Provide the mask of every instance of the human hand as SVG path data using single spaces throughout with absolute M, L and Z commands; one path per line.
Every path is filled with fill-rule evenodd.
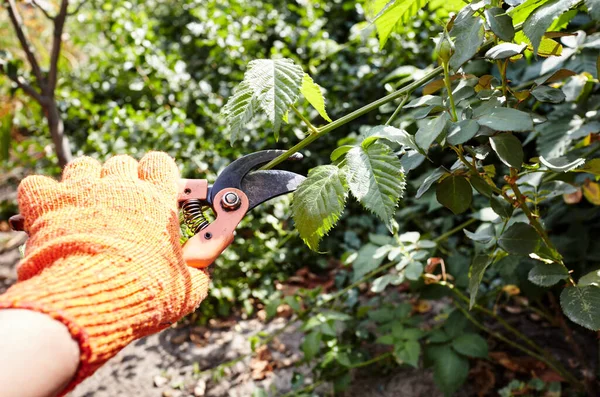
M 29 234 L 25 256 L 18 268 L 18 282 L 0 297 L 0 308 L 25 308 L 45 313 L 65 324 L 80 347 L 80 367 L 70 388 L 89 375 L 131 341 L 163 329 L 195 309 L 206 296 L 209 278 L 206 271 L 187 267 L 183 261 L 179 239 L 179 224 L 176 201 L 179 172 L 173 160 L 167 154 L 154 152 L 147 155 L 139 162 L 127 156 L 114 156 L 102 166 L 95 160 L 85 157 L 76 160 L 65 168 L 61 183 L 43 176 L 30 176 L 20 184 L 18 196 L 20 210 L 25 219 L 24 227 Z

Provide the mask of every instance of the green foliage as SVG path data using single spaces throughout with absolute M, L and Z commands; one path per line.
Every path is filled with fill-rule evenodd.
M 304 362 L 311 367 L 315 385 L 320 380 L 331 382 L 336 392 L 352 385 L 352 374 L 365 365 L 429 367 L 440 390 L 451 396 L 466 381 L 472 363 L 487 356 L 487 342 L 472 324 L 506 313 L 496 307 L 526 301 L 531 307 L 546 308 L 548 294 L 559 295 L 564 314 L 576 324 L 598 331 L 598 249 L 594 239 L 600 232 L 599 131 L 598 34 L 590 17 L 598 19 L 597 1 L 590 0 L 577 10 L 571 0 L 531 0 L 489 4 L 452 1 L 372 0 L 358 5 L 351 1 L 328 2 L 184 1 L 180 7 L 156 0 L 101 2 L 71 19 L 74 45 L 86 55 L 64 64 L 57 94 L 66 131 L 76 152 L 102 158 L 119 153 L 139 154 L 157 148 L 176 156 L 184 177 L 205 177 L 211 180 L 231 160 L 251 151 L 275 147 L 304 152 L 304 163 L 288 165 L 297 172 L 311 171 L 292 199 L 284 198 L 247 214 L 234 243 L 216 263 L 210 297 L 201 305 L 199 323 L 213 316 L 252 315 L 261 309 L 272 319 L 282 304 L 289 305 L 302 323 Z M 18 88 L 3 84 L 2 95 L 17 94 L 18 102 L 2 138 L 11 137 L 6 171 L 17 165 L 49 174 L 57 173 L 40 109 L 20 97 Z M 294 296 L 283 296 L 290 277 L 303 267 L 327 281 L 327 290 L 303 288 L 302 276 L 294 276 Z M 550 385 L 518 382 L 499 392 L 550 390 Z M 2 57 L 7 72 L 30 76 L 22 62 Z M 494 330 L 519 346 L 522 338 L 496 320 Z M 441 298 L 431 315 L 419 316 L 420 302 Z M 568 387 L 576 387 L 578 374 L 558 369 Z M 445 55 L 432 47 L 444 37 Z M 442 67 L 433 69 L 431 54 Z M 458 308 L 447 316 L 450 304 Z M 345 199 L 351 193 L 358 203 Z M 569 33 L 545 35 L 546 31 Z M 232 147 L 222 138 L 229 135 Z

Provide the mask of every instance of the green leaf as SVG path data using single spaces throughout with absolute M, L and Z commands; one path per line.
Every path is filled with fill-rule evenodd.
M 418 199 L 426 192 L 430 189 L 433 184 L 438 181 L 441 176 L 447 173 L 447 171 L 443 167 L 439 167 L 433 171 L 423 182 L 419 187 L 417 192 L 415 198 Z
M 514 38 L 515 32 L 513 25 L 512 18 L 501 8 L 497 7 L 493 7 L 485 10 L 485 15 L 487 20 L 490 25 L 492 31 L 502 40 L 507 42 L 511 42 Z
M 512 131 L 527 132 L 533 130 L 533 121 L 531 115 L 525 112 L 510 108 L 500 107 L 496 107 L 487 111 L 476 120 L 481 125 L 496 131 Z
M 537 285 L 544 287 L 549 287 L 554 285 L 560 281 L 568 278 L 569 274 L 567 270 L 564 266 L 557 263 L 538 263 L 529 271 L 528 278 L 529 281 Z
M 472 199 L 472 189 L 470 184 L 466 178 L 462 176 L 455 176 L 453 175 L 446 178 L 440 183 L 437 185 L 436 192 L 436 197 L 439 203 L 450 209 L 455 214 L 459 214 L 467 210 L 470 206 Z
M 495 151 L 501 161 L 507 166 L 515 168 L 519 170 L 523 162 L 524 155 L 522 145 L 519 139 L 510 133 L 502 134 L 490 137 L 489 140 L 493 150 Z
M 459 310 L 455 310 L 450 313 L 443 326 L 446 334 L 452 339 L 463 333 L 463 332 L 469 321 Z
M 476 255 L 473 260 L 469 269 L 469 282 L 470 304 L 470 308 L 472 308 L 476 302 L 477 293 L 486 269 L 492 262 L 492 257 L 485 255 Z
M 303 77 L 300 91 L 302 94 L 308 101 L 318 112 L 322 118 L 330 122 L 332 121 L 328 115 L 325 108 L 325 100 L 322 92 L 322 88 L 317 84 L 313 80 L 309 75 L 305 73 Z
M 372 143 L 379 139 L 383 139 L 417 150 L 419 150 L 415 142 L 414 137 L 404 130 L 395 127 L 384 125 L 379 125 L 368 130 L 364 135 L 361 145 L 366 148 Z
M 346 154 L 346 163 L 344 169 L 350 190 L 365 208 L 377 215 L 386 225 L 391 232 L 392 229 L 392 221 L 398 201 L 402 195 L 405 187 L 405 180 L 403 171 L 400 161 L 387 145 L 375 143 L 367 148 L 362 147 L 355 147 Z
M 535 229 L 529 224 L 521 222 L 517 222 L 512 225 L 502 234 L 498 240 L 498 245 L 504 250 L 509 253 L 519 255 L 528 255 L 531 253 L 535 253 L 539 248 L 541 240 Z
M 353 281 L 358 281 L 361 277 L 375 269 L 382 263 L 385 258 L 385 255 L 377 255 L 378 251 L 381 248 L 376 245 L 369 243 L 367 243 L 360 248 L 357 258 L 354 260 L 353 265 L 354 274 L 353 275 Z
M 273 125 L 274 132 L 277 140 L 283 117 L 294 103 L 299 95 L 301 84 L 304 74 L 302 68 L 289 59 L 278 59 L 274 60 L 262 59 L 250 61 L 244 80 L 248 82 L 252 88 L 257 99 L 258 104 L 265 113 Z
M 422 150 L 426 152 L 434 141 L 446 130 L 447 124 L 449 120 L 448 113 L 444 112 L 443 114 L 434 118 L 428 120 L 420 127 L 415 135 L 415 140 L 417 144 Z
M 530 39 L 535 53 L 537 53 L 539 47 L 543 36 L 551 25 L 553 21 L 557 19 L 571 7 L 578 3 L 578 0 L 554 0 L 548 2 L 537 8 L 526 19 L 523 26 L 523 33 Z
M 577 284 L 578 288 L 579 287 L 591 286 L 600 287 L 600 270 L 596 270 L 591 272 L 590 272 L 580 278 Z
M 254 95 L 254 91 L 249 82 L 244 79 L 236 88 L 233 95 L 221 110 L 221 114 L 225 119 L 226 123 L 230 126 L 230 142 L 232 146 L 238 138 L 239 139 L 241 131 L 252 118 L 253 118 L 258 107 L 256 98 Z
M 566 98 L 565 94 L 559 89 L 542 85 L 541 85 L 534 88 L 531 93 L 538 101 L 543 102 L 555 103 L 559 103 L 563 102 Z
M 474 233 L 464 228 L 463 231 L 468 238 L 472 240 L 480 243 L 485 244 L 489 243 L 495 236 L 494 229 L 492 225 L 489 224 L 485 227 L 481 229 Z
M 388 274 L 383 276 L 379 277 L 373 281 L 371 288 L 371 292 L 377 293 L 381 292 L 392 282 L 397 280 L 398 276 L 396 275 L 395 275 Z
M 409 108 L 434 105 L 432 106 L 443 106 L 443 102 L 442 98 L 438 96 L 428 95 L 423 96 L 415 99 L 410 102 L 403 107 L 405 108 Z
M 436 384 L 445 395 L 449 396 L 456 392 L 462 384 L 466 381 L 469 371 L 469 364 L 468 359 L 456 353 L 448 346 L 440 346 L 436 351 L 434 359 L 434 380 Z
M 411 17 L 413 16 L 428 3 L 428 0 L 370 0 L 366 8 L 368 16 L 371 22 L 374 22 L 379 36 L 380 48 L 384 47 L 391 33 L 399 27 L 410 21 Z
M 487 342 L 484 338 L 477 334 L 473 333 L 464 333 L 452 341 L 452 346 L 455 351 L 461 354 L 469 357 L 482 358 L 487 358 L 488 354 L 488 346 Z
M 499 60 L 513 57 L 524 52 L 527 47 L 527 44 L 501 43 L 491 48 L 485 53 L 485 57 L 489 59 L 495 60 Z
M 321 332 L 317 331 L 318 330 L 314 330 L 309 333 L 305 335 L 301 346 L 305 356 L 305 360 L 310 360 L 319 352 L 322 336 Z
M 514 208 L 512 205 L 502 198 L 497 196 L 491 196 L 490 199 L 490 205 L 493 211 L 500 216 L 503 220 L 509 219 L 512 215 Z
M 463 120 L 456 123 L 452 122 L 450 124 L 449 130 L 447 137 L 447 141 L 449 144 L 456 145 L 462 144 L 468 141 L 476 135 L 479 130 L 479 124 L 475 120 L 467 119 L 468 120 Z
M 484 196 L 489 197 L 491 197 L 492 193 L 492 189 L 490 185 L 481 177 L 477 175 L 470 175 L 470 182 L 474 189 Z
M 469 4 L 459 12 L 454 22 L 450 35 L 454 41 L 455 51 L 453 55 L 450 59 L 450 65 L 455 71 L 476 54 L 484 39 L 484 27 L 483 21 L 479 16 L 475 15 L 475 11 Z
M 330 157 L 331 161 L 333 162 L 337 160 L 344 155 L 350 150 L 356 146 L 353 145 L 342 145 L 334 150 L 331 154 Z
M 405 363 L 415 368 L 418 368 L 419 359 L 421 352 L 421 347 L 418 341 L 412 340 L 408 340 L 402 342 L 398 345 L 394 351 L 395 356 L 400 363 Z
M 411 261 L 404 270 L 404 274 L 407 279 L 410 280 L 414 281 L 419 279 L 423 272 L 424 267 L 422 263 L 418 261 Z
M 584 2 L 592 19 L 598 22 L 600 22 L 600 0 L 585 0 Z
M 312 250 L 317 250 L 320 239 L 331 230 L 336 223 L 344 209 L 347 192 L 347 188 L 339 168 L 333 165 L 325 165 L 314 168 L 310 171 L 307 179 L 302 183 L 294 194 L 294 199 L 292 205 L 292 215 L 297 229 L 301 237 Z
M 561 306 L 564 312 L 570 320 L 584 327 L 594 331 L 600 330 L 600 288 L 593 286 L 586 286 L 584 287 L 575 287 L 565 288 L 562 292 L 560 298 Z
M 551 170 L 555 172 L 568 172 L 573 170 L 581 166 L 585 163 L 585 158 L 579 158 L 573 161 L 569 161 L 566 157 L 560 157 L 548 160 L 541 156 L 540 155 L 539 159 L 542 164 Z

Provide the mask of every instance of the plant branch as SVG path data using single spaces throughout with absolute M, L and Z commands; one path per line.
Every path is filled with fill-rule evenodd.
M 89 0 L 81 0 L 80 2 L 74 10 L 70 12 L 67 12 L 67 15 L 70 16 L 76 15 L 85 4 Z
M 19 88 L 21 89 L 28 95 L 39 103 L 42 104 L 45 100 L 40 93 L 39 93 L 29 84 L 20 76 L 16 75 L 7 75 L 12 81 L 16 83 Z
M 581 383 L 569 372 L 562 368 L 557 367 L 557 365 L 548 359 L 548 358 L 534 352 L 522 346 L 499 333 L 488 328 L 475 319 L 463 306 L 455 302 L 455 305 L 460 312 L 470 321 L 476 326 L 485 332 L 511 346 L 535 358 L 544 363 L 566 379 L 567 380 L 576 387 L 581 389 L 582 387 Z
M 259 169 L 264 170 L 272 168 L 289 158 L 293 154 L 301 150 L 323 135 L 338 128 L 363 115 L 378 108 L 383 105 L 403 96 L 421 86 L 440 74 L 442 71 L 442 67 L 437 67 L 418 80 L 388 95 L 358 109 L 318 129 L 318 133 L 310 135 L 289 149 L 284 153 Z
M 50 20 L 54 20 L 54 17 L 51 15 L 49 13 L 46 9 L 39 4 L 38 3 L 36 0 L 31 0 L 31 3 L 35 5 L 45 16 L 47 18 Z
M 451 82 L 449 74 L 449 66 L 448 62 L 443 62 L 442 66 L 443 66 L 444 77 L 443 79 L 447 92 L 449 100 L 450 106 L 450 112 L 452 119 L 455 123 L 458 119 L 455 103 L 452 92 Z
M 574 379 L 570 373 L 545 350 L 518 330 L 506 322 L 502 317 L 482 306 L 475 304 L 473 308 L 491 317 L 501 325 L 508 331 L 518 338 L 522 340 L 539 354 L 545 358 L 544 362 L 548 361 L 551 362 L 554 369 L 558 368 L 557 372 L 561 373 L 566 378 L 569 376 Z M 448 287 L 456 296 L 467 304 L 469 304 L 469 299 L 452 284 L 442 280 L 439 284 Z M 521 350 L 527 349 L 521 346 Z M 578 380 L 574 383 L 577 384 Z
M 460 231 L 466 227 L 477 221 L 477 219 L 473 218 L 472 218 L 468 220 L 459 225 L 445 233 L 434 239 L 433 242 L 437 243 L 443 240 Z
M 305 117 L 302 114 L 293 104 L 291 107 L 292 109 L 299 118 L 305 123 L 309 130 L 311 134 L 315 134 L 318 133 L 318 129 Z
M 54 91 L 56 87 L 57 81 L 58 64 L 62 45 L 62 35 L 66 19 L 69 2 L 68 0 L 62 0 L 58 14 L 54 17 L 54 26 L 52 47 L 50 55 L 50 64 L 48 78 L 47 96 L 54 97 Z
M 386 122 L 385 125 L 390 125 L 391 123 L 396 117 L 402 109 L 410 97 L 412 93 L 413 92 L 408 92 L 404 98 L 401 102 L 397 107 L 393 113 Z
M 44 78 L 40 67 L 36 57 L 24 31 L 24 24 L 16 5 L 15 0 L 6 0 L 8 14 L 18 39 L 25 53 L 33 73 L 37 80 L 42 90 L 44 86 Z

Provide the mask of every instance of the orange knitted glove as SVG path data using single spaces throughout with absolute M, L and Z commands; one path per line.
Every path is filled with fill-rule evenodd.
M 18 268 L 18 282 L 0 297 L 0 308 L 25 308 L 45 313 L 66 325 L 80 348 L 80 365 L 76 376 L 65 392 L 70 390 L 133 340 L 163 329 L 195 309 L 207 294 L 209 277 L 206 271 L 187 267 L 183 260 L 179 237 L 179 226 L 176 197 L 179 172 L 173 160 L 167 154 L 154 152 L 146 155 L 139 163 L 129 156 L 115 156 L 102 166 L 94 159 L 83 157 L 67 165 L 61 182 L 42 176 L 27 177 L 19 186 L 18 197 L 20 210 L 25 219 L 25 229 L 29 234 L 25 256 Z

